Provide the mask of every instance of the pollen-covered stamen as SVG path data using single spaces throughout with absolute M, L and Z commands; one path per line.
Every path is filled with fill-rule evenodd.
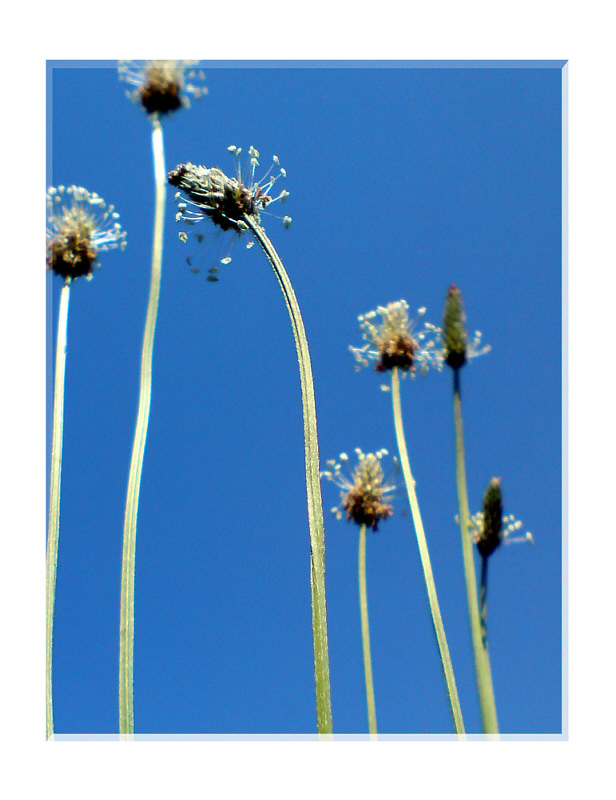
M 255 179 L 255 172 L 260 163 L 259 160 L 260 155 L 258 150 L 251 145 L 249 148 L 249 171 L 250 177 L 247 183 L 247 187 L 252 190 L 254 194 L 262 199 L 262 209 L 269 203 L 278 202 L 284 202 L 289 196 L 288 190 L 282 190 L 278 196 L 274 197 L 271 196 L 271 190 L 278 179 L 286 177 L 286 172 L 280 165 L 279 157 L 275 154 L 272 159 L 272 163 L 266 173 L 257 181 Z M 242 176 L 242 169 L 240 161 L 241 148 L 232 145 L 227 149 L 237 158 L 237 181 L 243 185 Z M 278 174 L 274 175 L 271 174 L 275 167 L 280 167 Z
M 374 454 L 365 454 L 357 447 L 358 462 L 350 478 L 343 473 L 341 463 L 332 460 L 325 463 L 329 469 L 322 472 L 322 476 L 333 482 L 342 489 L 340 506 L 333 508 L 332 512 L 340 519 L 344 515 L 348 521 L 353 521 L 359 525 L 365 525 L 376 532 L 379 521 L 388 517 L 393 513 L 393 506 L 386 501 L 388 496 L 397 488 L 385 478 L 381 464 L 381 458 L 388 453 L 383 449 Z M 344 463 L 348 462 L 348 456 L 343 452 L 340 456 L 340 461 Z

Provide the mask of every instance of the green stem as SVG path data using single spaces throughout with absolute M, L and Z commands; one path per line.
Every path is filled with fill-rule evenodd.
M 484 647 L 482 636 L 477 594 L 477 588 L 472 546 L 470 517 L 467 492 L 461 402 L 459 371 L 454 369 L 454 412 L 456 443 L 456 465 L 458 500 L 464 569 L 470 622 L 482 722 L 484 733 L 491 734 L 498 734 L 498 726 L 489 655 L 486 638 Z
M 51 463 L 48 531 L 46 581 L 46 739 L 50 738 L 54 733 L 52 689 L 52 662 L 54 618 L 59 532 L 63 430 L 65 372 L 67 341 L 68 315 L 70 292 L 70 279 L 66 279 L 62 289 L 59 304 L 55 373 Z
M 332 734 L 332 724 L 325 588 L 325 553 L 324 528 L 319 468 L 319 459 L 316 414 L 312 372 L 307 340 L 298 303 L 289 278 L 277 253 L 262 227 L 250 215 L 245 215 L 244 220 L 264 252 L 278 280 L 288 309 L 296 345 L 300 373 L 304 429 L 306 478 L 310 540 L 310 567 L 316 703 L 317 713 L 317 729 L 320 734 Z
M 454 726 L 457 734 L 461 736 L 465 733 L 461 709 L 450 655 L 439 606 L 429 553 L 415 489 L 415 482 L 412 475 L 405 441 L 400 402 L 400 389 L 398 368 L 394 367 L 392 371 L 392 396 L 394 421 L 399 454 L 413 519 L 428 596 L 434 629 L 439 649 Z
M 366 526 L 364 523 L 360 528 L 359 547 L 359 586 L 362 638 L 365 674 L 368 715 L 369 733 L 376 736 L 377 732 L 376 715 L 371 659 L 366 580 Z
M 488 564 L 488 557 L 482 557 L 482 563 L 480 585 L 480 617 L 482 641 L 484 648 L 487 648 L 487 586 Z
M 153 344 L 160 291 L 163 238 L 163 224 L 166 190 L 166 177 L 164 161 L 164 149 L 162 128 L 159 121 L 154 120 L 152 138 L 156 195 L 150 292 L 144 333 L 141 364 L 139 405 L 128 481 L 123 543 L 120 621 L 119 696 L 119 734 L 134 734 L 133 684 L 134 610 L 135 557 L 137 518 L 141 478 L 151 400 Z

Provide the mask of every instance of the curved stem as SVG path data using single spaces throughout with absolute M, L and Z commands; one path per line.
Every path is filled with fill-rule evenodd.
M 498 726 L 490 663 L 486 637 L 485 648 L 482 638 L 477 592 L 476 576 L 473 557 L 470 520 L 465 469 L 465 464 L 459 371 L 454 369 L 454 413 L 456 444 L 456 466 L 458 499 L 463 558 L 469 615 L 483 730 L 489 734 L 498 734 Z
M 359 547 L 359 585 L 362 640 L 364 661 L 369 730 L 370 734 L 376 736 L 377 732 L 375 703 L 371 659 L 366 580 L 366 527 L 364 523 L 360 528 Z
M 163 240 L 163 221 L 166 191 L 166 178 L 164 162 L 164 149 L 162 128 L 159 121 L 155 120 L 153 125 L 152 140 L 156 193 L 152 261 L 150 291 L 144 333 L 141 363 L 139 405 L 128 481 L 123 540 L 120 627 L 119 692 L 119 734 L 134 734 L 133 684 L 134 604 L 135 559 L 137 517 L 142 469 L 148 425 L 151 399 L 153 345 L 160 290 Z
M 54 733 L 52 687 L 52 658 L 54 617 L 59 532 L 63 428 L 65 371 L 67 340 L 68 314 L 70 293 L 70 279 L 66 279 L 62 289 L 59 306 L 56 351 L 51 461 L 46 576 L 46 739 L 50 738 Z
M 285 299 L 290 318 L 297 350 L 301 384 L 305 447 L 306 481 L 310 538 L 310 567 L 316 703 L 317 711 L 317 729 L 320 734 L 332 733 L 332 724 L 325 588 L 325 555 L 324 528 L 320 480 L 316 412 L 311 364 L 307 341 L 300 311 L 290 280 L 276 251 L 263 229 L 252 217 L 245 215 L 244 220 L 264 252 L 277 278 Z
M 443 624 L 424 530 L 417 499 L 414 480 L 411 471 L 404 435 L 400 401 L 399 371 L 395 366 L 392 372 L 392 396 L 394 421 L 399 454 L 413 519 L 428 596 L 434 629 L 440 654 L 455 731 L 460 735 L 465 733 L 461 709 L 450 655 Z

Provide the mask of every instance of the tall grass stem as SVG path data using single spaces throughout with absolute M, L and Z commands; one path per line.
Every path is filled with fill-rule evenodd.
M 133 682 L 134 656 L 134 599 L 136 531 L 141 478 L 151 402 L 153 345 L 160 291 L 162 265 L 163 227 L 166 190 L 166 179 L 162 125 L 156 118 L 153 122 L 152 139 L 155 182 L 155 212 L 150 289 L 144 333 L 141 362 L 139 404 L 128 481 L 123 540 L 120 620 L 119 695 L 119 734 L 130 735 L 134 733 Z
M 370 735 L 376 737 L 377 728 L 375 702 L 371 658 L 366 579 L 366 525 L 362 524 L 360 529 L 359 544 L 359 557 L 358 561 L 360 606 L 362 637 L 368 717 L 369 731 Z
M 50 738 L 54 733 L 53 710 L 52 674 L 53 638 L 60 514 L 61 476 L 63 439 L 64 395 L 69 301 L 70 297 L 70 280 L 66 280 L 61 291 L 58 316 L 55 368 L 53 417 L 48 526 L 46 577 L 46 739 Z
M 459 370 L 454 370 L 454 413 L 456 448 L 456 469 L 460 527 L 461 533 L 463 560 L 471 633 L 483 730 L 487 734 L 499 734 L 487 639 L 483 641 L 477 594 L 477 587 L 472 545 L 465 465 L 465 459 Z
M 398 368 L 394 366 L 392 370 L 391 385 L 394 422 L 401 465 L 406 486 L 421 559 L 433 624 L 439 650 L 454 727 L 457 734 L 461 737 L 465 732 L 462 714 L 450 655 L 441 614 L 424 530 L 415 489 L 415 482 L 411 471 L 404 434 L 400 400 L 400 382 Z
M 294 291 L 285 269 L 274 247 L 261 226 L 249 215 L 244 215 L 244 220 L 264 252 L 277 278 L 285 300 L 291 321 L 298 357 L 301 385 L 305 448 L 306 481 L 310 540 L 310 567 L 317 726 L 318 734 L 332 734 L 332 721 L 325 585 L 325 548 L 316 415 L 313 381 L 309 350 L 302 318 Z

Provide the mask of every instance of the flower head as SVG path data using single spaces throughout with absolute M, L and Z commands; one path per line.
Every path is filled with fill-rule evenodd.
M 236 177 L 228 177 L 220 168 L 200 166 L 189 163 L 179 165 L 168 173 L 168 182 L 179 189 L 175 196 L 178 207 L 176 221 L 192 226 L 210 219 L 222 231 L 231 230 L 240 235 L 249 230 L 245 220 L 248 216 L 259 225 L 261 211 L 275 202 L 284 202 L 290 194 L 284 189 L 274 197 L 271 191 L 276 181 L 286 177 L 286 172 L 280 165 L 278 157 L 274 154 L 271 166 L 258 181 L 254 174 L 259 164 L 259 152 L 253 147 L 249 147 L 249 164 L 243 171 L 240 159 L 241 149 L 231 145 L 228 149 L 236 159 Z M 179 237 L 184 243 L 188 240 L 187 231 L 180 231 Z M 290 225 L 291 217 L 285 216 L 282 222 L 287 229 Z M 220 261 L 225 264 L 231 260 L 228 255 Z M 203 239 L 203 234 L 197 233 L 198 242 Z M 210 280 L 217 279 L 211 274 Z M 217 271 L 214 267 L 209 273 Z M 252 240 L 247 246 L 252 246 Z
M 487 558 L 503 543 L 526 542 L 534 544 L 531 532 L 521 533 L 522 522 L 515 519 L 513 515 L 503 516 L 501 482 L 500 478 L 493 478 L 488 485 L 483 500 L 482 511 L 471 517 L 471 526 L 473 530 L 473 539 L 481 556 Z
M 197 99 L 206 94 L 208 89 L 204 86 L 199 86 L 197 82 L 205 80 L 203 72 L 191 69 L 199 63 L 195 61 L 161 60 L 149 61 L 118 61 L 119 78 L 135 88 L 127 91 L 127 96 L 134 102 L 140 103 L 149 115 L 164 115 L 183 107 L 190 107 L 190 96 Z
M 342 464 L 346 464 L 349 460 L 346 452 L 339 455 L 340 463 L 330 459 L 326 463 L 328 470 L 321 472 L 321 476 L 333 482 L 342 489 L 340 505 L 331 509 L 339 520 L 345 513 L 347 521 L 353 520 L 358 525 L 364 525 L 376 531 L 380 520 L 392 515 L 393 507 L 384 500 L 397 488 L 385 478 L 381 463 L 381 458 L 389 453 L 384 448 L 375 453 L 365 454 L 356 447 L 358 462 L 350 477 L 342 473 Z
M 276 175 L 272 174 L 274 167 L 279 167 L 279 158 L 273 155 L 273 162 L 270 168 L 261 179 L 255 181 L 255 171 L 259 163 L 259 152 L 253 147 L 249 147 L 250 167 L 247 175 L 243 177 L 240 162 L 241 149 L 231 145 L 228 150 L 237 158 L 237 176 L 230 178 L 223 171 L 216 167 L 209 168 L 188 163 L 179 165 L 168 173 L 168 183 L 181 189 L 175 196 L 179 210 L 175 218 L 191 225 L 208 218 L 223 230 L 233 230 L 241 232 L 247 228 L 243 217 L 252 216 L 256 222 L 260 221 L 260 211 L 273 202 L 286 200 L 289 194 L 285 189 L 275 198 L 269 193 L 278 179 L 286 177 L 286 171 L 281 167 Z M 284 221 L 287 228 L 291 218 L 285 217 Z M 182 199 L 182 192 L 188 200 L 188 203 Z
M 482 335 L 480 331 L 475 331 L 473 340 L 469 343 L 467 334 L 465 313 L 461 293 L 457 286 L 453 284 L 448 289 L 444 310 L 442 330 L 441 334 L 443 359 L 445 363 L 455 371 L 462 367 L 466 361 L 489 352 L 491 348 L 487 345 L 482 347 L 481 342 Z
M 117 248 L 124 249 L 126 245 L 126 235 L 118 221 L 119 216 L 112 205 L 107 206 L 101 197 L 81 187 L 73 186 L 50 187 L 47 193 L 47 268 L 69 280 L 81 276 L 91 279 L 94 267 L 97 262 L 99 252 Z
M 442 366 L 442 355 L 438 346 L 439 328 L 426 321 L 420 328 L 416 319 L 410 319 L 408 313 L 409 306 L 403 299 L 383 306 L 358 317 L 364 338 L 367 343 L 362 347 L 349 347 L 356 360 L 356 370 L 375 362 L 375 369 L 380 372 L 391 370 L 397 368 L 405 374 L 409 373 L 414 376 L 418 366 L 423 375 L 432 367 L 440 370 Z M 417 310 L 417 318 L 422 318 L 427 310 L 423 307 Z

